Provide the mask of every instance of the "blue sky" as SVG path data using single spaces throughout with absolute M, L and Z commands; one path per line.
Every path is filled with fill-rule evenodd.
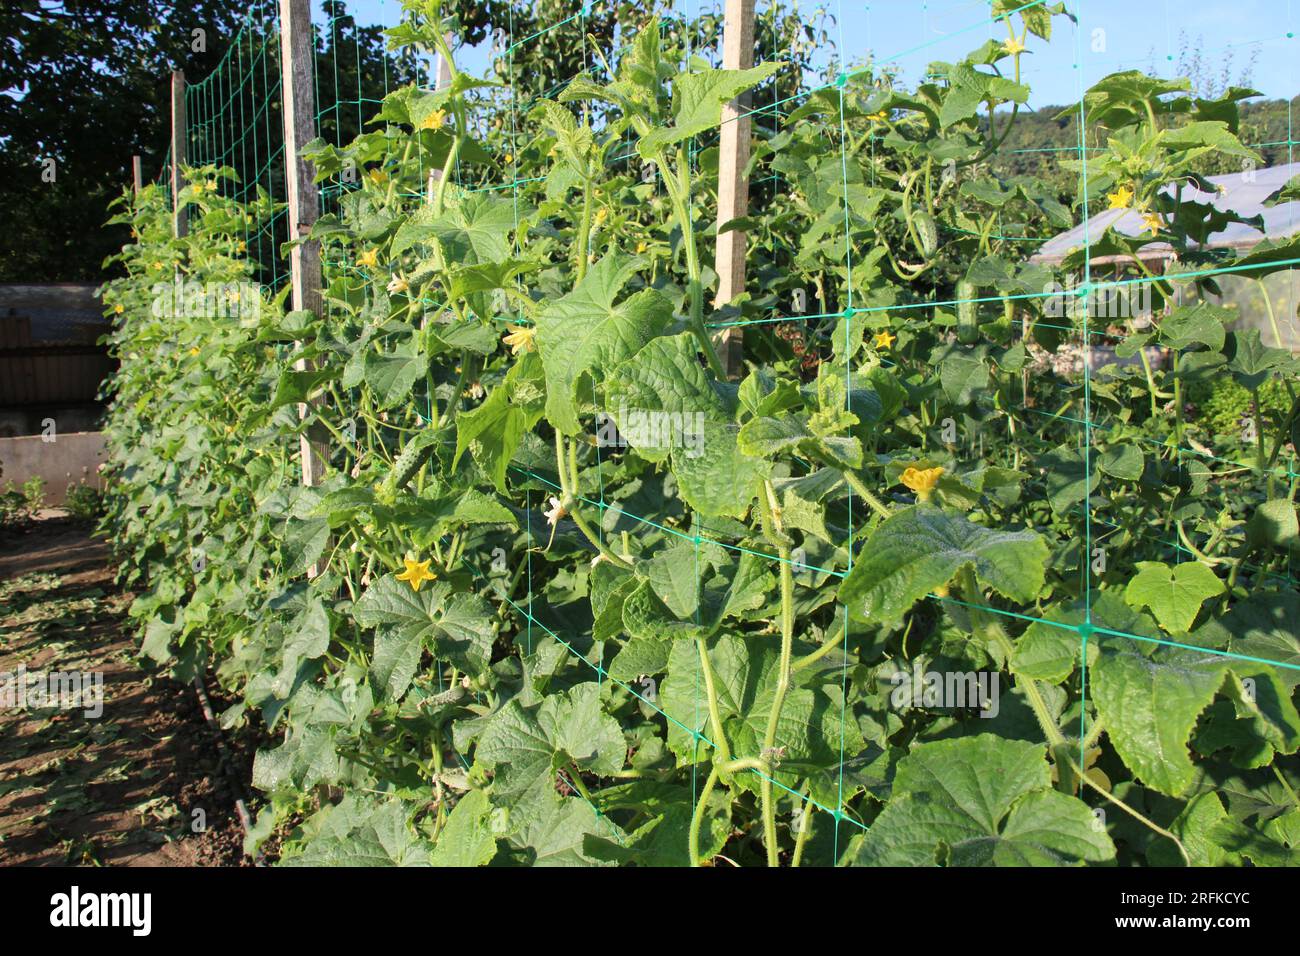
M 1165 76 L 1175 75 L 1183 39 L 1200 51 L 1215 76 L 1230 56 L 1234 83 L 1252 60 L 1251 85 L 1273 98 L 1289 98 L 1300 92 L 1300 0 L 1068 0 L 1068 7 L 1079 15 L 1078 28 L 1059 17 L 1051 44 L 1033 40 L 1024 78 L 1033 90 L 1031 106 L 1059 105 L 1077 100 L 1081 89 L 1113 71 L 1138 68 Z M 824 0 L 820 4 L 803 0 L 799 7 L 809 15 L 823 8 L 839 20 L 833 30 L 850 60 L 862 61 L 868 53 L 898 65 L 906 82 L 915 82 L 930 61 L 956 59 L 988 37 L 1004 38 L 1005 27 L 989 23 L 987 0 Z M 399 0 L 351 0 L 348 5 L 361 22 L 391 25 L 401 17 Z M 489 51 L 465 50 L 458 59 L 467 69 L 483 71 Z M 693 14 L 712 0 L 677 0 L 678 12 Z M 760 11 L 768 0 L 757 0 Z

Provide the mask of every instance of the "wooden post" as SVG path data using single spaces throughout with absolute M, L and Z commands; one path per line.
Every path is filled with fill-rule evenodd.
M 132 156 L 133 184 L 133 191 L 137 194 L 142 191 L 143 185 L 142 160 L 139 155 Z
M 171 180 L 174 226 L 174 234 L 179 238 L 187 233 L 187 218 L 180 205 L 179 194 L 184 185 L 182 181 L 182 168 L 187 162 L 188 132 L 185 97 L 186 81 L 184 71 L 174 70 L 171 77 L 171 111 L 172 131 L 171 154 Z
M 280 19 L 285 172 L 287 195 L 289 237 L 294 240 L 305 240 L 318 216 L 319 199 L 312 168 L 302 157 L 301 150 L 316 134 L 312 65 L 313 53 L 310 0 L 280 0 Z M 292 247 L 289 255 L 293 310 L 310 310 L 319 315 L 322 305 L 320 251 L 319 241 L 305 241 Z M 312 425 L 301 439 L 302 484 L 312 486 L 321 483 L 330 451 L 323 427 Z M 310 413 L 307 404 L 299 404 L 299 415 L 305 419 Z M 295 367 L 301 371 L 311 368 L 305 359 L 300 359 Z M 322 570 L 319 566 L 312 571 L 313 575 Z
M 751 120 L 748 114 L 749 95 L 744 94 L 723 108 L 719 150 L 719 226 L 746 215 L 748 210 L 748 182 L 744 173 L 750 157 Z M 746 69 L 752 67 L 755 41 L 755 0 L 725 0 L 723 36 L 723 69 Z M 715 306 L 725 306 L 745 289 L 746 236 L 743 231 L 732 230 L 717 236 L 715 269 L 720 279 Z M 742 327 L 725 329 L 717 338 L 720 357 L 728 374 L 736 374 L 742 369 Z

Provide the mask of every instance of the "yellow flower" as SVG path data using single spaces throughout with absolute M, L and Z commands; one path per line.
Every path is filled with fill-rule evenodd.
M 1107 195 L 1109 203 L 1109 209 L 1124 209 L 1128 208 L 1134 196 L 1134 192 L 1132 188 L 1127 185 L 1123 185 Z
M 1153 236 L 1157 235 L 1163 224 L 1159 216 L 1145 209 L 1141 210 L 1143 223 L 1146 229 L 1149 229 Z
M 394 294 L 405 293 L 409 288 L 408 282 L 400 276 L 394 276 L 387 286 L 387 292 Z
M 439 129 L 445 121 L 447 114 L 445 110 L 441 109 L 437 109 L 426 117 L 417 127 L 418 130 L 435 129 Z
M 536 332 L 535 328 L 529 327 L 517 326 L 512 327 L 512 331 L 503 337 L 504 342 L 511 347 L 512 354 L 518 354 L 522 351 L 535 351 L 535 338 Z
M 1014 37 L 1003 42 L 1002 46 L 1005 52 L 1009 55 L 1016 55 L 1025 51 L 1026 47 L 1024 43 Z
M 595 224 L 598 226 L 604 223 L 608 216 L 608 210 L 606 207 L 602 207 L 597 210 L 595 217 Z
M 196 356 L 200 354 L 200 349 L 197 347 L 191 347 L 188 353 L 192 356 Z
M 897 336 L 892 335 L 889 330 L 885 330 L 875 334 L 875 348 L 880 349 L 892 347 Z
M 119 315 L 124 313 L 125 310 L 123 305 L 119 303 L 114 306 L 114 312 Z
M 376 249 L 370 249 L 360 254 L 358 261 L 361 266 L 372 268 L 377 267 L 377 256 L 378 254 Z
M 157 261 L 156 261 L 151 264 L 150 268 L 154 270 L 162 270 L 162 263 Z
M 647 244 L 643 241 L 637 243 L 636 252 L 639 254 L 643 253 L 648 249 Z
M 209 180 L 204 184 L 204 188 L 209 192 L 215 192 L 217 189 L 217 185 L 215 181 Z
M 504 162 L 508 165 L 512 163 L 514 159 L 513 153 L 507 153 L 504 158 Z
M 436 580 L 437 575 L 429 571 L 430 560 L 418 561 L 418 562 L 406 556 L 403 560 L 405 571 L 396 574 L 396 579 L 408 582 L 414 591 L 418 592 L 423 582 Z
M 381 185 L 387 182 L 389 177 L 388 172 L 380 168 L 369 170 L 368 175 L 371 181 L 377 185 Z
M 884 109 L 875 113 L 868 115 L 867 119 L 873 122 L 885 122 L 888 118 L 888 113 Z
M 918 469 L 913 466 L 905 469 L 901 476 L 901 482 L 916 493 L 919 501 L 923 502 L 928 501 L 933 491 L 944 471 L 944 467 L 935 467 L 927 469 Z
M 237 252 L 242 253 L 246 251 L 246 245 L 245 241 L 240 240 L 237 244 L 236 249 Z

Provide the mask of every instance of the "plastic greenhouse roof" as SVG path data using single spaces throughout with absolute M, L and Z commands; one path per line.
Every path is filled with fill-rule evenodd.
M 1263 232 L 1243 223 L 1232 223 L 1225 229 L 1211 235 L 1205 248 L 1249 249 L 1264 238 L 1282 239 L 1300 232 L 1300 201 L 1291 201 L 1267 208 L 1263 203 L 1300 172 L 1299 162 L 1254 170 L 1252 174 L 1234 173 L 1208 177 L 1209 181 L 1222 189 L 1215 195 L 1190 186 L 1184 190 L 1184 197 L 1191 201 L 1211 204 L 1219 210 L 1230 210 L 1247 219 L 1262 214 L 1265 228 Z M 1048 240 L 1031 260 L 1035 262 L 1059 262 L 1071 252 L 1085 245 L 1085 229 L 1093 241 L 1099 239 L 1109 227 L 1126 236 L 1136 236 L 1145 231 L 1140 214 L 1132 209 L 1103 211 L 1081 224 Z M 1139 249 L 1141 258 L 1168 258 L 1174 254 L 1168 242 L 1153 242 Z M 1093 262 L 1106 262 L 1125 257 L 1106 256 L 1093 258 Z M 1164 192 L 1172 191 L 1172 185 L 1165 185 Z

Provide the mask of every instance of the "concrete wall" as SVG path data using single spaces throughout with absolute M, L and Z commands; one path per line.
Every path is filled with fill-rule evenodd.
M 53 441 L 45 441 L 41 435 L 0 438 L 0 488 L 10 483 L 17 487 L 36 474 L 45 479 L 45 504 L 56 505 L 63 503 L 68 484 L 86 483 L 102 489 L 102 482 L 97 470 L 104 459 L 104 435 L 99 432 L 56 433 Z

